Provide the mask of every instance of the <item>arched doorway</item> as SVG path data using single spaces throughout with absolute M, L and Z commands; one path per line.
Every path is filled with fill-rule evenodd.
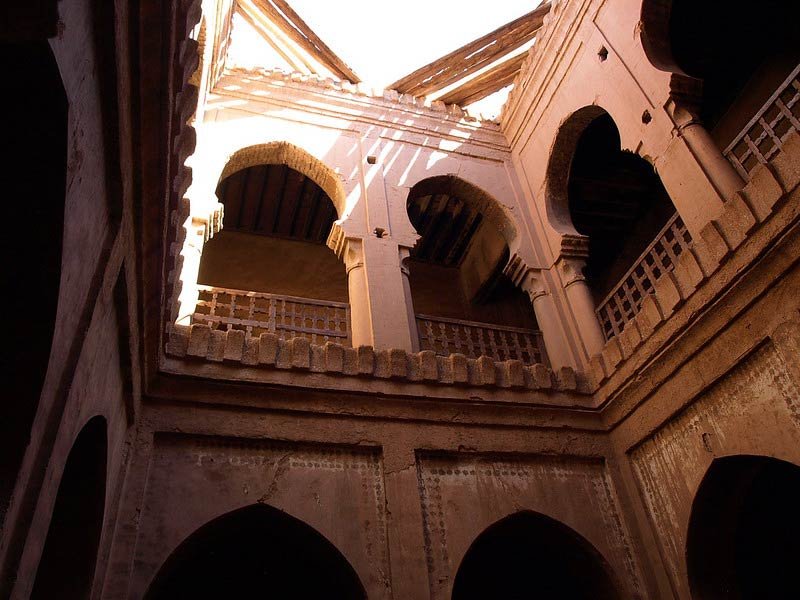
M 496 360 L 517 359 L 527 363 L 544 362 L 544 354 L 531 301 L 503 272 L 509 260 L 509 239 L 516 235 L 513 225 L 493 198 L 482 190 L 454 176 L 440 176 L 423 180 L 412 187 L 407 200 L 408 215 L 420 238 L 407 261 L 413 305 L 417 318 L 421 349 L 444 355 L 459 352 L 473 358 L 486 354 Z
M 584 273 L 593 297 L 604 335 L 607 339 L 620 333 L 628 322 L 637 314 L 646 295 L 652 292 L 655 281 L 664 273 L 673 269 L 678 256 L 691 243 L 691 238 L 652 165 L 636 154 L 622 150 L 619 131 L 611 116 L 598 107 L 589 107 L 575 113 L 563 125 L 556 141 L 548 171 L 549 183 L 548 200 L 550 213 L 565 233 L 575 232 L 588 238 L 588 253 Z
M 314 529 L 281 511 L 266 505 L 255 505 L 229 513 L 202 527 L 183 542 L 162 567 L 146 595 L 147 600 L 161 600 L 274 597 L 337 600 L 361 600 L 367 596 L 354 570 L 338 550 Z
M 800 59 L 800 5 L 796 2 L 781 0 L 763 0 L 755 10 L 749 0 L 733 0 L 723 3 L 710 0 L 645 0 L 642 5 L 643 41 L 647 55 L 657 68 L 698 79 L 703 84 L 695 89 L 699 96 L 690 100 L 720 150 L 726 150 L 794 71 L 796 75 Z M 756 143 L 764 150 L 771 145 L 771 136 L 781 137 L 791 125 L 790 119 L 780 118 L 769 132 L 761 126 L 756 137 L 763 133 L 766 139 Z M 790 112 L 795 88 L 789 84 L 784 105 Z M 768 124 L 780 115 L 782 108 L 776 105 L 765 116 Z M 746 161 L 744 172 L 751 169 L 750 161 Z
M 60 482 L 47 536 L 34 583 L 31 599 L 49 600 L 56 598 L 67 600 L 83 600 L 89 597 L 91 591 L 104 515 L 106 490 L 107 441 L 106 420 L 99 416 L 93 418 L 86 424 L 77 438 L 70 453 Z
M 344 265 L 325 242 L 338 215 L 333 200 L 321 185 L 304 171 L 292 167 L 291 155 L 274 152 L 263 157 L 267 160 L 284 162 L 242 163 L 238 169 L 226 168 L 216 190 L 217 196 L 224 207 L 224 228 L 204 245 L 198 276 L 199 296 L 194 321 L 208 323 L 218 329 L 243 329 L 248 337 L 272 332 L 284 339 L 304 336 L 317 345 L 329 341 L 345 344 L 350 343 L 347 272 Z
M 34 43 L 0 44 L 0 61 L 5 77 L 14 82 L 14 92 L 2 94 L 3 134 L 4 144 L 8 150 L 3 161 L 4 209 L 7 226 L 0 243 L 3 256 L 7 257 L 2 270 L 2 293 L 5 313 L 14 317 L 7 319 L 5 334 L 18 343 L 5 345 L 0 353 L 0 362 L 3 366 L 6 399 L 0 409 L 0 522 L 4 517 L 30 435 L 47 371 L 55 327 L 60 283 L 66 183 L 68 104 L 57 63 L 47 41 Z
M 532 598 L 568 600 L 609 600 L 619 598 L 610 573 L 610 568 L 599 553 L 583 538 L 567 526 L 541 514 L 530 512 L 521 512 L 508 517 L 489 527 L 475 540 L 463 559 L 456 576 L 452 596 L 453 600 L 484 600 L 490 598 L 512 600 Z
M 687 568 L 692 597 L 698 600 L 726 598 L 731 600 L 793 598 L 800 595 L 800 584 L 797 577 L 797 566 L 800 562 L 800 516 L 797 509 L 800 504 L 800 467 L 777 459 L 755 456 L 735 456 L 715 460 L 702 480 L 693 503 L 687 538 Z

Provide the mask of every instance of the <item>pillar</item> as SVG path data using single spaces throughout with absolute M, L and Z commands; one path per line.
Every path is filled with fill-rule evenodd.
M 699 118 L 699 112 L 702 101 L 702 82 L 685 76 L 673 75 L 670 84 L 670 101 L 666 108 L 672 119 L 674 137 L 664 152 L 656 161 L 656 169 L 679 214 L 693 237 L 698 240 L 700 230 L 709 222 L 720 215 L 725 202 L 743 187 L 745 183 L 718 147 Z
M 348 293 L 350 306 L 351 338 L 353 347 L 364 345 L 373 347 L 377 350 L 400 349 L 410 352 L 418 350 L 417 332 L 407 268 L 402 267 L 402 259 L 408 256 L 409 249 L 397 245 L 393 240 L 375 235 L 364 238 L 340 237 L 341 231 L 340 227 L 329 239 L 329 244 L 345 262 L 348 279 Z
M 695 118 L 691 118 L 687 123 L 679 127 L 678 132 L 685 140 L 687 145 L 717 190 L 724 199 L 730 198 L 746 184 L 733 166 L 725 157 L 703 124 Z
M 412 351 L 417 353 L 420 349 L 419 342 L 419 334 L 416 321 L 416 316 L 413 304 L 410 281 L 410 270 L 408 265 L 408 261 L 410 256 L 410 248 L 406 248 L 400 247 L 402 283 L 403 283 L 404 298 L 407 314 L 407 318 L 411 328 L 410 332 Z
M 529 270 L 520 284 L 521 289 L 526 292 L 531 300 L 538 326 L 541 332 L 551 367 L 556 370 L 564 366 L 576 367 L 571 359 L 570 352 L 562 330 L 553 298 L 548 289 L 540 272 Z
M 351 341 L 353 347 L 373 345 L 368 285 L 364 261 L 363 244 L 361 240 L 355 239 L 347 239 L 342 255 L 346 268 L 348 287 L 348 294 L 350 309 L 350 319 Z
M 581 340 L 588 357 L 593 356 L 601 352 L 605 344 L 605 340 L 596 313 L 595 303 L 590 289 L 583 274 L 586 259 L 569 257 L 561 257 L 557 264 L 558 270 L 568 303 L 576 323 Z

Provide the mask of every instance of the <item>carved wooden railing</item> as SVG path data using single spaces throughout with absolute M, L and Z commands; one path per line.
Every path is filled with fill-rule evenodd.
M 759 164 L 766 164 L 781 150 L 784 143 L 792 131 L 800 132 L 800 65 L 798 65 L 790 75 L 723 153 L 744 179 L 749 180 L 751 171 Z
M 645 297 L 652 292 L 656 280 L 663 274 L 674 270 L 678 257 L 685 250 L 691 247 L 692 239 L 680 216 L 676 213 L 668 222 L 620 281 L 597 308 L 597 312 L 606 340 L 618 335 L 624 328 L 638 313 Z
M 284 339 L 303 337 L 318 345 L 330 341 L 350 346 L 350 304 L 289 296 L 205 286 L 199 286 L 199 297 L 192 322 L 209 324 L 214 328 L 226 330 L 236 329 L 245 331 L 247 336 L 258 336 L 262 333 L 273 333 Z
M 448 356 L 459 352 L 469 358 L 489 357 L 496 361 L 519 360 L 527 364 L 546 363 L 546 357 L 541 333 L 536 330 L 503 326 L 425 315 L 416 315 L 421 350 L 431 350 L 438 355 Z

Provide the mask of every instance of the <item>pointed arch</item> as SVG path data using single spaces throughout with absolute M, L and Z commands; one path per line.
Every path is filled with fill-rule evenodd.
M 619 588 L 611 567 L 598 551 L 582 536 L 566 525 L 545 515 L 531 511 L 521 511 L 501 519 L 484 530 L 474 541 L 464 556 L 455 577 L 452 600 L 476 600 L 484 598 L 557 597 L 577 600 L 615 600 L 620 598 Z
M 48 600 L 54 598 L 69 600 L 80 600 L 90 597 L 95 570 L 105 510 L 108 448 L 106 419 L 99 415 L 89 420 L 78 435 L 69 454 L 60 482 L 47 535 L 30 597 L 37 600 Z
M 800 559 L 800 517 L 796 511 L 800 500 L 800 466 L 767 456 L 735 455 L 713 460 L 699 486 L 692 505 L 686 541 L 687 572 L 692 596 L 697 600 L 723 598 L 789 598 L 797 595 L 796 567 Z
M 218 517 L 201 527 L 184 540 L 161 567 L 145 596 L 146 600 L 155 600 L 187 597 L 240 598 L 261 596 L 268 589 L 270 597 L 325 598 L 345 600 L 366 599 L 366 593 L 354 569 L 338 549 L 320 533 L 302 521 L 266 504 L 257 504 L 238 509 Z

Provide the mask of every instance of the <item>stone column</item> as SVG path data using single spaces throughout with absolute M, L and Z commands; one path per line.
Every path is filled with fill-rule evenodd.
M 725 157 L 705 127 L 695 115 L 689 115 L 689 119 L 683 124 L 678 126 L 678 134 L 683 137 L 687 145 L 711 181 L 724 199 L 728 199 L 744 187 L 745 183 L 733 166 Z
M 527 271 L 519 285 L 521 289 L 527 293 L 531 301 L 539 328 L 541 332 L 551 367 L 556 370 L 564 366 L 575 367 L 563 331 L 553 298 L 548 290 L 541 272 L 536 271 L 531 269 Z
M 362 238 L 347 236 L 336 223 L 327 243 L 345 263 L 348 276 L 348 290 L 350 306 L 352 343 L 355 348 L 362 345 L 372 346 L 377 350 L 400 349 L 412 352 L 419 348 L 407 269 L 403 271 L 401 261 L 408 256 L 409 250 L 400 246 L 388 237 L 375 235 Z
M 416 316 L 412 297 L 410 279 L 410 270 L 408 264 L 411 249 L 400 246 L 400 259 L 403 289 L 404 293 L 404 300 L 407 312 L 407 317 L 410 327 L 411 346 L 414 353 L 420 351 L 419 338 L 419 334 L 416 321 Z
M 724 156 L 699 118 L 699 110 L 702 100 L 702 82 L 685 76 L 673 75 L 670 85 L 670 101 L 665 108 L 672 118 L 674 137 L 664 152 L 656 161 L 656 169 L 677 210 L 693 237 L 697 239 L 700 231 L 706 224 L 721 214 L 724 202 L 745 185 L 733 166 Z
M 351 342 L 354 347 L 363 346 L 372 346 L 373 342 L 368 285 L 364 261 L 363 242 L 357 239 L 348 239 L 345 243 L 341 256 L 345 264 L 348 283 L 348 293 L 350 309 Z
M 586 263 L 584 258 L 566 257 L 562 256 L 557 263 L 557 267 L 565 293 L 587 355 L 590 357 L 601 352 L 605 344 L 605 340 L 596 313 L 595 303 L 588 285 L 583 274 L 583 269 Z

